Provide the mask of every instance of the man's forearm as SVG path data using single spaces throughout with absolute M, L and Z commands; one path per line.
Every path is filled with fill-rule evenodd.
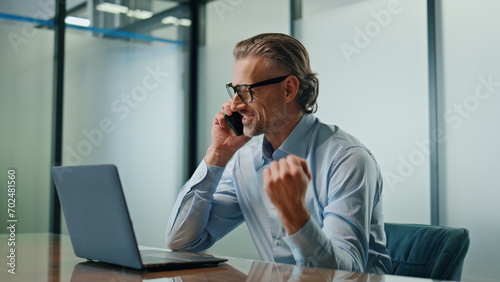
M 206 165 L 202 164 L 197 169 L 190 180 L 184 186 L 179 195 L 172 211 L 166 232 L 166 240 L 170 249 L 179 250 L 197 250 L 205 248 L 204 243 L 207 235 L 205 229 L 207 225 L 213 198 L 217 183 L 221 173 L 209 173 Z

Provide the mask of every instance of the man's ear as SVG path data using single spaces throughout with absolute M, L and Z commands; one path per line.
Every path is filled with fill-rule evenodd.
M 284 82 L 285 84 L 285 102 L 289 102 L 294 101 L 297 95 L 299 89 L 300 83 L 298 79 L 295 75 L 289 75 Z

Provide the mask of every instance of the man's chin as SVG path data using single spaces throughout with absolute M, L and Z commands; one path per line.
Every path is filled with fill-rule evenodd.
M 254 137 L 262 134 L 262 132 L 258 132 L 260 131 L 255 129 L 257 128 L 253 127 L 250 127 L 246 125 L 245 125 L 243 130 L 243 134 L 248 137 L 252 138 Z
M 243 133 L 246 137 L 253 138 L 255 135 L 251 131 L 244 129 Z

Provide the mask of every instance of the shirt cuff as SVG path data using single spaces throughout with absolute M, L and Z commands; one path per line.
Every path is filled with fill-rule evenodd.
M 311 216 L 303 227 L 293 234 L 283 238 L 283 240 L 287 243 L 291 250 L 295 260 L 298 265 L 307 265 L 310 258 L 317 256 L 321 253 L 322 250 L 318 249 L 328 245 L 328 242 L 325 241 L 326 239 L 319 226 L 313 221 Z
M 202 161 L 193 174 L 187 186 L 191 187 L 190 191 L 195 188 L 199 191 L 214 192 L 217 186 L 211 183 L 218 183 L 222 176 L 225 168 L 223 167 L 219 167 L 215 166 L 207 165 L 203 159 Z M 213 185 L 199 185 L 205 183 L 209 183 Z

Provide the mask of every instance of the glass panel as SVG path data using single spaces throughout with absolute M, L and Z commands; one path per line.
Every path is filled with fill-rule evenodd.
M 18 16 L 25 17 L 34 18 L 42 20 L 48 20 L 53 18 L 55 14 L 55 0 L 40 0 L 36 1 L 30 0 L 4 0 L 1 4 L 0 9 L 0 13 L 3 13 Z M 73 0 L 68 2 L 74 2 Z
M 445 131 L 440 158 L 440 190 L 441 224 L 469 228 L 471 236 L 471 243 L 464 267 L 462 278 L 469 281 L 491 281 L 498 280 L 497 262 L 500 261 L 500 247 L 497 236 L 500 232 L 500 209 L 497 201 L 500 196 L 498 181 L 498 161 L 500 157 L 498 123 L 500 119 L 500 37 L 500 19 L 498 15 L 500 2 L 492 0 L 470 1 L 448 1 L 442 1 L 442 43 L 441 60 L 443 71 L 440 88 L 442 95 L 440 111 L 440 126 Z
M 303 19 L 298 22 L 299 37 L 309 50 L 313 70 L 319 74 L 320 84 L 319 107 L 317 115 L 323 122 L 335 124 L 360 139 L 374 154 L 381 168 L 384 179 L 384 208 L 386 221 L 430 223 L 429 155 L 428 146 L 429 137 L 428 86 L 426 20 L 426 1 L 389 1 L 381 0 L 359 1 L 331 1 L 309 0 L 303 2 Z
M 129 42 L 142 41 L 142 43 L 153 44 L 160 42 L 165 42 L 180 43 L 179 32 L 179 28 L 189 27 L 191 23 L 189 16 L 188 3 L 180 4 L 176 1 L 145 0 L 139 1 L 126 1 L 120 1 L 118 5 L 112 1 L 83 1 L 82 3 L 71 8 L 68 6 L 66 22 L 74 34 L 77 30 L 80 34 L 92 34 L 99 37 L 114 38 L 120 38 Z
M 54 32 L 36 24 L 36 26 L 29 22 L 8 20 L 4 17 L 0 22 L 0 56 L 1 60 L 0 68 L 0 181 L 2 188 L 0 195 L 1 210 L 0 219 L 4 224 L 9 219 L 17 220 L 15 232 L 49 232 L 50 174 L 52 121 L 52 85 Z M 7 175 L 10 169 L 15 170 L 15 187 L 8 194 Z M 7 233 L 8 229 L 2 228 L 1 233 Z M 7 213 L 7 207 L 12 208 L 12 212 Z M 2 3 L 1 13 L 6 12 Z M 25 11 L 28 16 L 32 12 Z M 15 217 L 7 217 L 10 213 Z
M 232 77 L 233 60 L 232 53 L 233 48 L 237 42 L 263 32 L 274 32 L 289 33 L 289 1 L 285 0 L 273 1 L 257 0 L 259 1 L 213 1 L 206 4 L 206 44 L 200 48 L 199 75 L 200 80 L 199 85 L 200 93 L 198 105 L 200 109 L 198 123 L 199 136 L 198 145 L 198 159 L 201 161 L 211 141 L 211 122 L 225 100 L 229 100 L 225 87 Z M 253 259 L 260 259 L 245 224 L 243 224 L 214 245 L 208 252 L 214 254 Z
M 97 29 L 85 30 L 68 29 L 66 35 L 66 52 L 63 161 L 64 165 L 97 164 L 112 163 L 117 165 L 120 175 L 139 244 L 165 248 L 164 236 L 166 224 L 177 194 L 184 181 L 184 119 L 185 75 L 186 43 L 182 41 L 163 42 L 157 38 L 135 38 L 135 34 L 144 34 L 149 36 L 153 29 L 149 24 L 144 24 L 132 34 L 117 37 L 109 35 L 108 31 L 113 31 L 106 26 L 105 31 Z M 189 31 L 187 26 L 175 26 L 175 34 L 182 38 Z M 139 21 L 127 19 L 129 25 Z

